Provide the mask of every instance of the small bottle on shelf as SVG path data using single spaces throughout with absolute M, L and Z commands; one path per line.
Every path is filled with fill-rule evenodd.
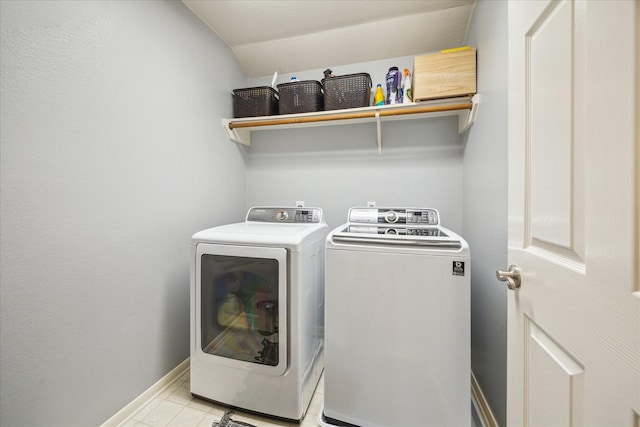
M 376 93 L 375 91 L 374 98 L 374 105 L 377 106 L 384 105 L 385 103 L 385 98 L 382 89 L 381 84 L 377 84 Z
M 293 89 L 293 105 L 294 109 L 299 107 L 301 103 L 298 91 L 294 84 Z M 291 83 L 296 82 L 299 80 L 295 77 L 297 76 L 292 76 L 290 80 Z
M 407 68 L 404 68 L 404 73 L 402 83 L 402 103 L 412 103 L 411 82 L 411 74 Z
M 391 67 L 388 72 L 386 76 L 387 94 L 386 104 L 398 104 L 402 103 L 402 98 L 400 93 L 401 87 L 401 74 L 397 67 Z

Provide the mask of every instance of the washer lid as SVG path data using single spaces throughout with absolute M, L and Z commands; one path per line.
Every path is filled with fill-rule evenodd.
M 330 239 L 332 243 L 341 244 L 339 243 L 354 245 L 370 245 L 390 247 L 396 247 L 431 248 L 460 250 L 466 245 L 464 241 L 452 232 L 441 227 L 407 227 L 377 226 L 369 226 L 349 224 L 345 224 L 332 232 Z
M 441 226 L 439 213 L 436 209 L 428 208 L 387 207 L 385 208 L 350 208 L 348 216 L 348 223 L 335 229 L 327 239 L 327 248 L 331 245 L 354 248 L 377 247 L 375 248 L 422 250 L 464 251 L 468 250 L 468 246 L 464 239 L 452 231 Z

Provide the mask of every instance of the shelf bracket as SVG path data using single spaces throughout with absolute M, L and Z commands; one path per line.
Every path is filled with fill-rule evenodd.
M 477 108 L 480 101 L 480 94 L 475 94 L 471 99 L 472 106 L 471 110 L 464 110 L 464 112 L 459 115 L 459 133 L 461 134 L 468 130 L 475 121 L 477 113 Z
M 381 155 L 382 151 L 381 127 L 380 112 L 376 110 L 375 114 L 377 131 L 377 139 L 378 155 Z
M 222 119 L 222 124 L 230 140 L 244 145 L 249 146 L 251 141 L 251 130 L 247 129 L 236 128 L 232 129 L 229 126 L 232 120 L 228 119 Z

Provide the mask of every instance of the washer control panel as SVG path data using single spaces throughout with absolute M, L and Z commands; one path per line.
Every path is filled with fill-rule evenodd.
M 350 225 L 344 231 L 352 233 L 378 234 L 408 236 L 431 236 L 448 237 L 440 228 L 434 227 L 421 227 L 417 228 L 411 227 L 397 227 L 379 226 L 357 225 Z
M 321 209 L 317 208 L 268 207 L 254 207 L 249 210 L 246 221 L 251 222 L 295 223 L 321 223 L 323 220 L 323 214 Z
M 429 208 L 352 208 L 349 210 L 348 223 L 365 224 L 393 224 L 405 226 L 409 225 L 422 226 L 436 226 L 440 224 L 438 210 Z

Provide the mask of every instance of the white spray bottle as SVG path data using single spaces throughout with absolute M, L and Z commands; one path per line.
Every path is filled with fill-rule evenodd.
M 411 75 L 408 69 L 404 68 L 403 78 L 402 83 L 402 95 L 403 93 L 402 103 L 412 103 L 411 80 Z

